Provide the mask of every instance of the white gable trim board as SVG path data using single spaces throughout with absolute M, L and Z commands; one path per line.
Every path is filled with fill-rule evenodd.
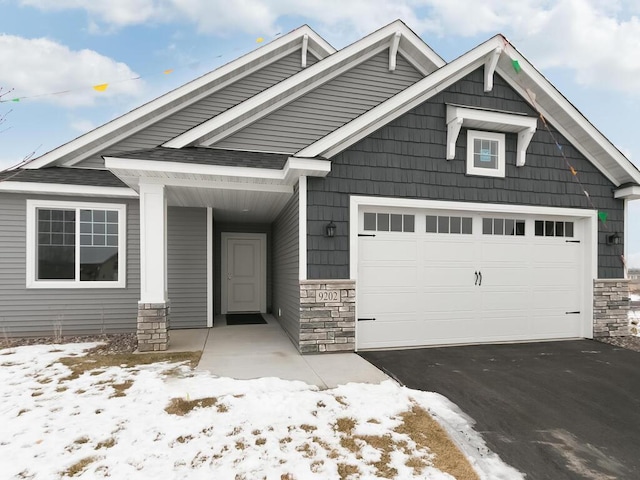
M 596 276 L 597 252 L 597 217 L 594 211 L 556 208 L 447 202 L 352 196 L 350 203 L 350 276 L 356 283 L 356 349 L 387 348 L 471 343 L 546 340 L 565 338 L 591 338 L 593 334 L 593 280 Z M 378 231 L 364 228 L 364 213 L 406 215 L 414 218 L 408 231 Z M 522 235 L 483 234 L 483 219 L 494 219 L 504 227 L 503 219 L 521 222 Z M 467 234 L 428 231 L 427 222 L 434 218 L 442 217 L 443 225 L 450 219 L 468 219 Z M 559 229 L 552 235 L 536 236 L 536 220 Z M 567 223 L 573 231 L 564 236 Z
M 187 106 L 260 68 L 280 59 L 294 51 L 302 49 L 303 39 L 306 35 L 309 51 L 321 60 L 337 51 L 308 26 L 305 25 L 299 28 L 188 83 L 136 109 L 25 164 L 24 168 L 40 168 L 68 158 L 70 166 L 129 136 L 139 130 Z M 100 142 L 92 147 L 95 142 Z
M 425 49 L 422 41 L 402 23 L 398 21 L 387 26 L 335 53 L 326 59 L 308 68 L 213 118 L 164 143 L 163 147 L 180 148 L 191 145 L 201 145 L 210 146 L 307 93 L 383 51 L 392 49 L 394 39 L 399 38 L 399 46 L 405 43 L 407 48 L 411 45 L 416 46 L 414 56 L 421 57 L 423 66 L 419 71 L 425 72 L 424 63 L 429 63 L 431 67 L 428 73 L 444 65 L 444 61 L 429 48 Z M 409 63 L 417 63 L 415 59 Z

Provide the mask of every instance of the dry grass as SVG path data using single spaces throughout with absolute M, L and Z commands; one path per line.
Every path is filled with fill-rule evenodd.
M 380 455 L 377 461 L 369 462 L 376 470 L 376 478 L 392 478 L 398 475 L 397 469 L 390 466 L 392 453 L 396 451 L 404 453 L 408 457 L 404 464 L 414 470 L 415 474 L 420 475 L 427 466 L 432 465 L 444 472 L 448 473 L 458 480 L 479 480 L 478 476 L 467 460 L 440 425 L 421 407 L 415 406 L 410 410 L 400 415 L 401 423 L 393 432 L 407 436 L 415 442 L 418 451 L 424 452 L 428 451 L 433 455 L 432 462 L 425 456 L 415 452 L 406 441 L 394 439 L 393 434 L 375 435 L 358 435 L 354 434 L 356 423 L 354 419 L 349 417 L 338 418 L 333 429 L 339 434 L 341 447 L 349 451 L 358 459 L 362 460 L 362 448 L 368 445 L 378 451 Z M 359 474 L 357 467 L 342 462 L 338 467 L 340 478 L 344 479 Z M 334 453 L 324 442 L 320 441 L 317 444 L 328 452 L 330 459 Z
M 97 443 L 95 448 L 96 450 L 104 448 L 107 449 L 111 448 L 116 445 L 116 441 L 112 436 L 108 439 Z
M 127 380 L 123 382 L 111 384 L 111 386 L 114 390 L 114 393 L 109 397 L 112 398 L 122 397 L 126 396 L 126 390 L 128 390 L 133 384 L 133 380 Z
M 217 405 L 218 401 L 217 397 L 207 397 L 194 400 L 189 400 L 181 398 L 173 398 L 165 409 L 168 414 L 183 416 L 190 412 L 196 408 L 208 408 Z
M 72 465 L 66 470 L 60 473 L 63 476 L 74 477 L 78 475 L 83 473 L 90 464 L 98 460 L 99 458 L 95 456 L 90 456 L 82 459 Z
M 479 480 L 478 475 L 466 458 L 453 442 L 445 431 L 431 416 L 427 411 L 420 407 L 414 406 L 411 411 L 406 412 L 401 415 L 403 422 L 394 430 L 398 433 L 406 434 L 420 447 L 428 449 L 434 454 L 433 465 L 444 472 L 448 473 L 458 480 Z
M 155 353 L 141 354 L 124 353 L 105 355 L 95 355 L 90 354 L 85 356 L 77 357 L 70 356 L 62 358 L 58 361 L 66 366 L 71 370 L 71 374 L 62 380 L 64 381 L 73 380 L 78 378 L 86 372 L 93 372 L 114 366 L 127 368 L 161 362 L 175 363 L 182 362 L 187 362 L 193 369 L 198 363 L 201 356 L 201 350 L 196 352 Z

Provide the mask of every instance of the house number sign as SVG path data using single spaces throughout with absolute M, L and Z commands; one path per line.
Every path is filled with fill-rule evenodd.
M 336 302 L 340 300 L 340 290 L 316 290 L 316 303 L 327 302 Z

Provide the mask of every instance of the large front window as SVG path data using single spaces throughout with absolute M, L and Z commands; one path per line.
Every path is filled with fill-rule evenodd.
M 125 209 L 124 205 L 99 204 L 85 204 L 79 205 L 69 202 L 50 202 L 28 201 L 28 256 L 27 287 L 124 287 L 124 243 Z

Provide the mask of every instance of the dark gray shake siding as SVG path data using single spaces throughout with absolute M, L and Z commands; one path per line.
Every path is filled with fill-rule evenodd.
M 267 304 L 267 312 L 271 312 L 272 300 L 272 249 L 271 244 L 272 240 L 271 231 L 271 224 L 241 223 L 224 223 L 215 221 L 215 211 L 214 214 L 214 314 L 221 314 L 221 235 L 222 232 L 240 233 L 265 233 L 267 237 Z
M 0 194 L 0 335 L 4 332 L 11 336 L 27 336 L 52 335 L 58 323 L 64 335 L 136 331 L 137 303 L 140 297 L 139 228 L 139 200 L 110 200 L 102 198 L 85 198 Z M 115 203 L 127 205 L 127 266 L 126 289 L 26 289 L 26 202 L 27 198 L 84 202 Z
M 197 328 L 205 328 L 207 324 L 207 230 L 206 208 L 192 208 L 168 207 L 167 216 L 168 297 L 171 303 L 170 324 L 170 329 Z
M 299 326 L 300 309 L 299 262 L 299 196 L 297 190 L 273 224 L 273 231 L 272 235 L 273 241 L 272 249 L 273 255 L 273 314 L 280 322 L 282 326 L 297 346 L 299 341 L 300 325 Z
M 308 178 L 308 275 L 310 279 L 349 278 L 348 227 L 350 195 L 381 196 L 469 202 L 529 205 L 589 209 L 590 203 L 568 169 L 553 140 L 540 122 L 527 151 L 525 167 L 515 167 L 516 134 L 506 134 L 506 178 L 492 178 L 466 175 L 466 129 L 462 130 L 457 141 L 456 158 L 450 161 L 445 160 L 446 128 L 446 103 L 526 113 L 536 117 L 531 107 L 496 74 L 492 93 L 483 93 L 483 69 L 480 68 L 444 91 L 332 158 L 332 170 L 326 178 Z M 579 177 L 597 209 L 609 213 L 606 228 L 599 222 L 599 245 L 598 274 L 599 278 L 623 278 L 622 258 L 623 246 L 606 246 L 606 235 L 615 232 L 623 233 L 624 202 L 613 198 L 614 185 L 560 135 L 554 132 L 566 156 L 579 173 Z M 327 239 L 323 235 L 323 227 L 331 219 L 337 226 L 336 237 Z

